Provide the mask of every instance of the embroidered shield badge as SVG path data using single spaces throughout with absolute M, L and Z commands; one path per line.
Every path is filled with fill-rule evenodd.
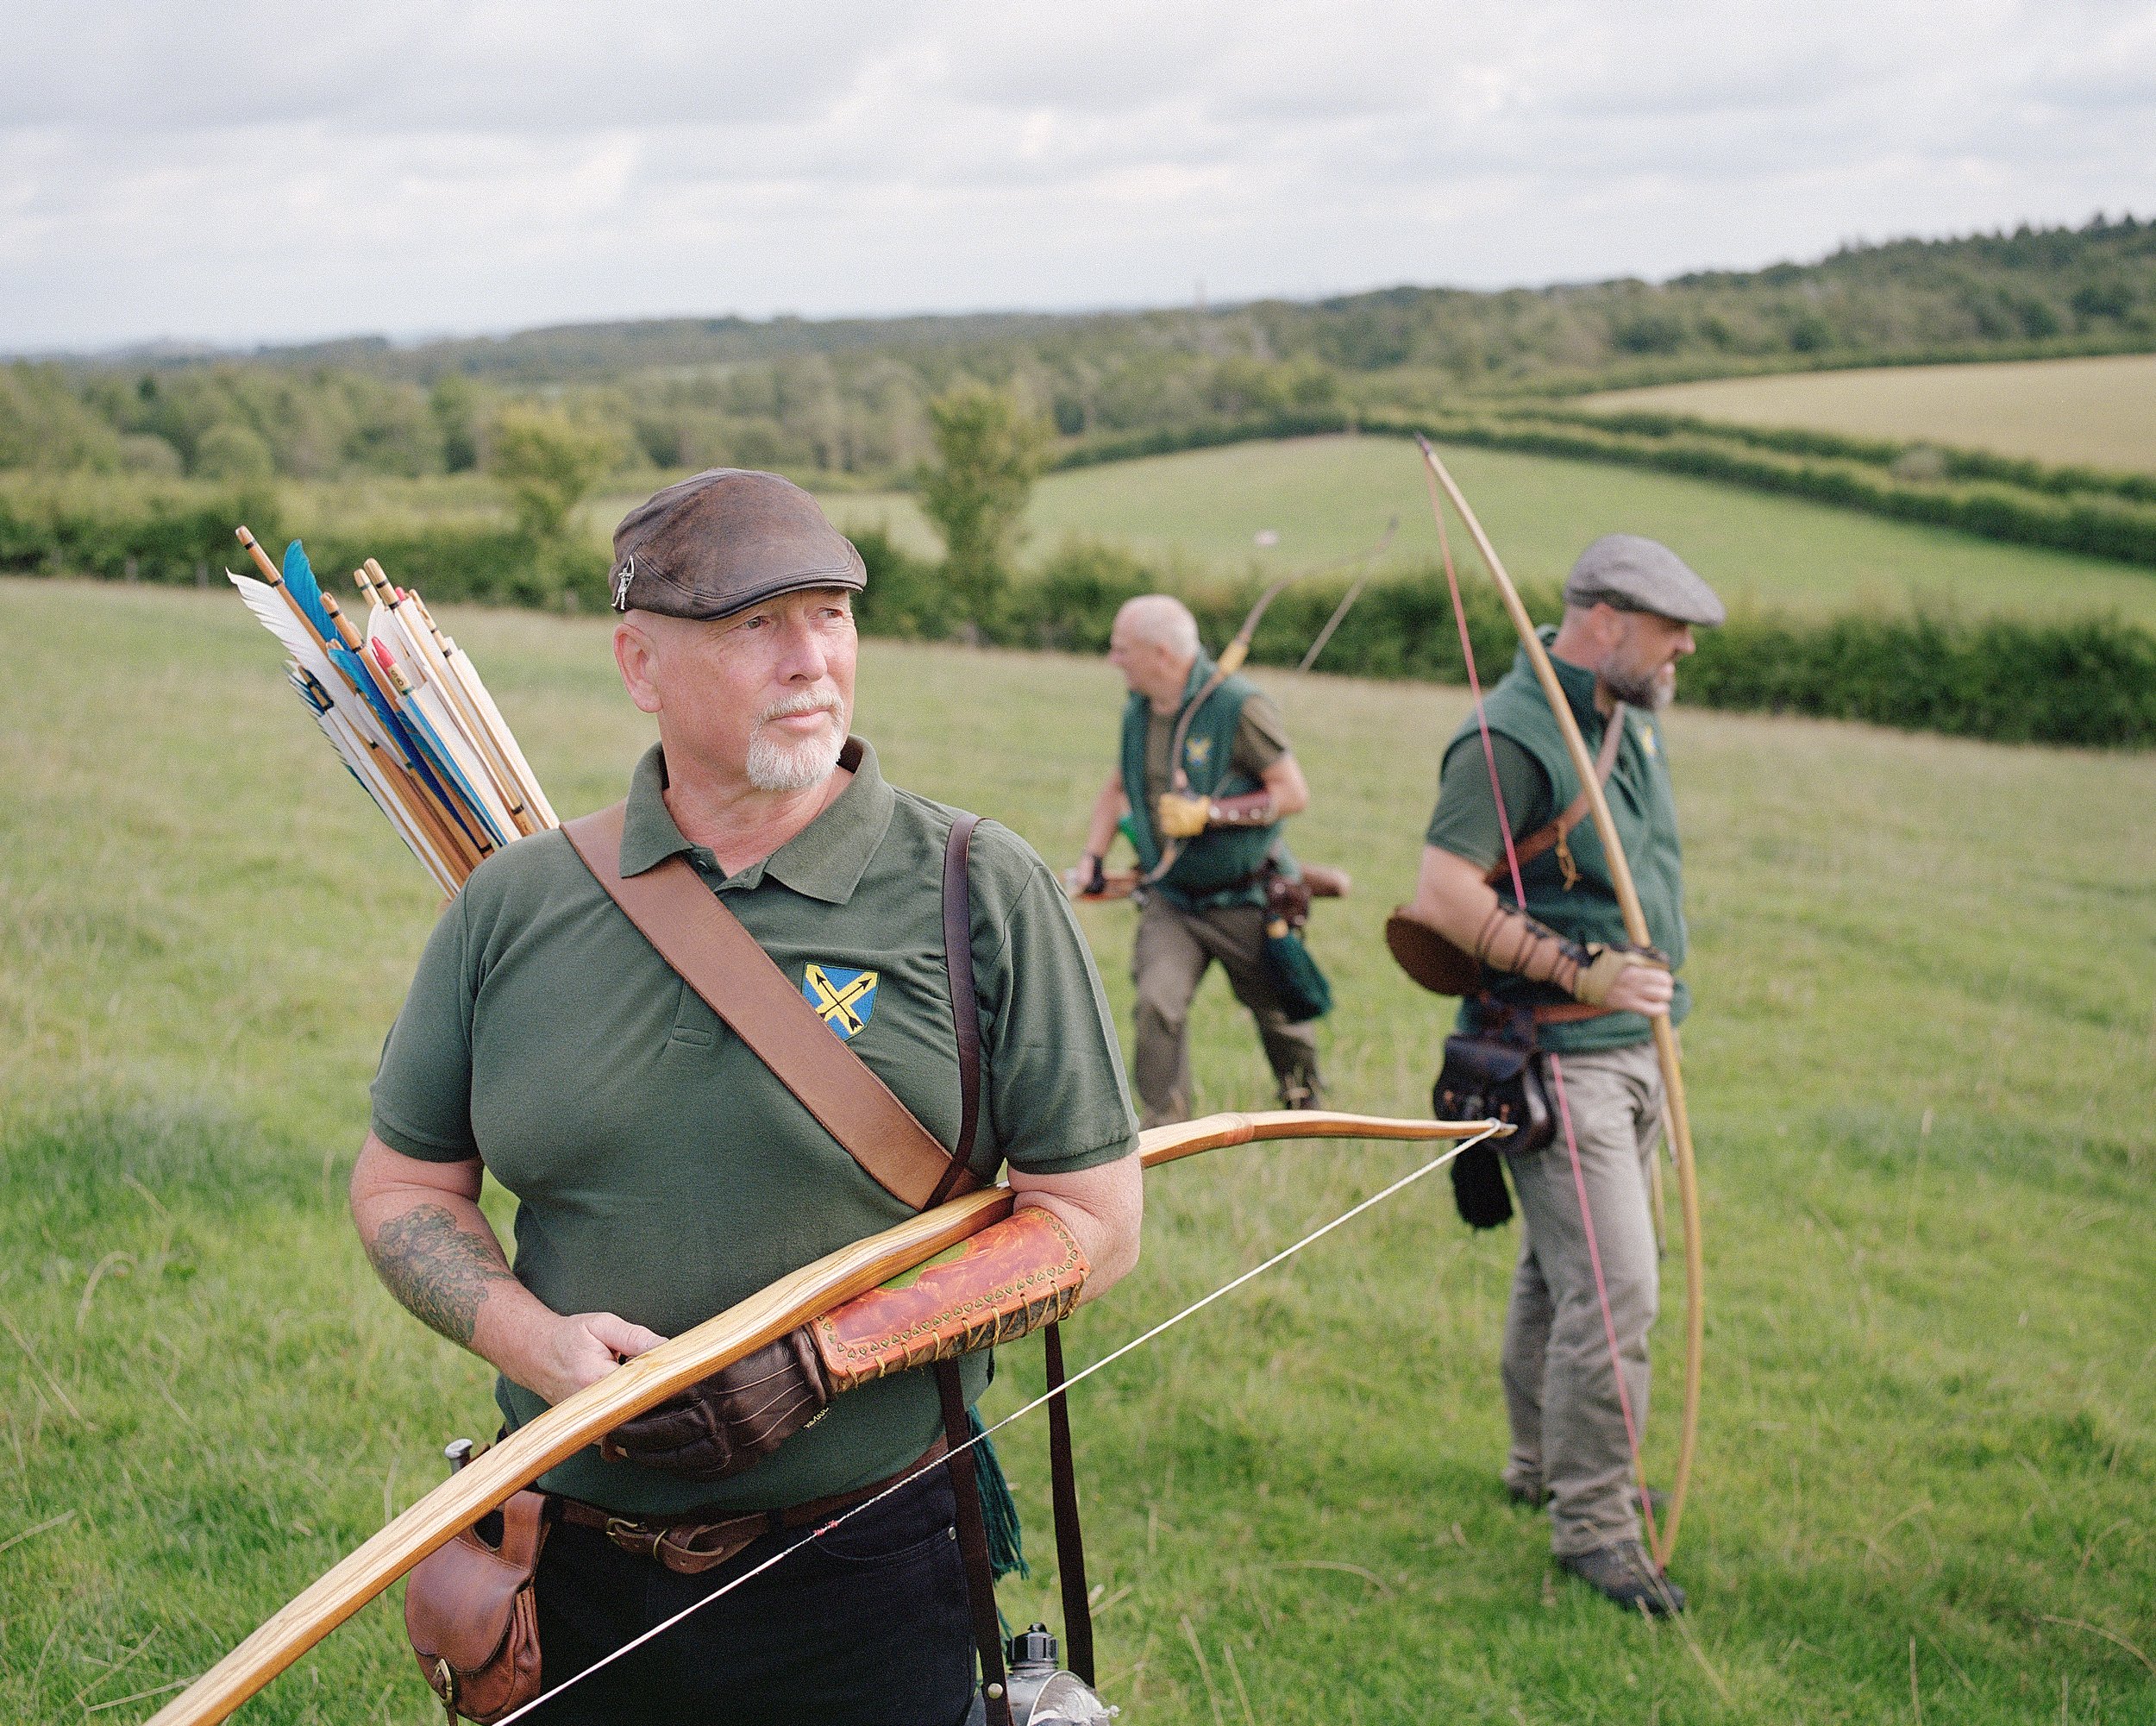
M 849 1040 L 866 1026 L 873 1014 L 880 976 L 875 970 L 849 969 L 812 963 L 806 965 L 802 991 L 805 999 L 842 1040 Z

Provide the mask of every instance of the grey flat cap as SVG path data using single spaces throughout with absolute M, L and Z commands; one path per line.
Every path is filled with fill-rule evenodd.
M 1620 609 L 1650 612 L 1674 621 L 1700 626 L 1720 625 L 1727 619 L 1726 607 L 1705 581 L 1660 542 L 1620 532 L 1599 537 L 1581 554 L 1566 579 L 1563 596 L 1567 606 L 1589 606 L 1602 601 Z
M 750 470 L 714 469 L 664 488 L 626 516 L 615 530 L 609 596 L 616 611 L 638 609 L 695 619 L 716 618 L 780 593 L 817 587 L 865 590 L 866 566 L 854 545 L 830 524 L 813 496 L 779 475 Z

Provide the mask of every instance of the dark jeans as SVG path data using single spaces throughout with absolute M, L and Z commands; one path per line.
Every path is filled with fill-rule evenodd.
M 791 1531 L 759 1540 L 723 1566 L 692 1578 L 617 1548 L 599 1531 L 557 1522 L 548 1537 L 536 1580 L 542 1676 L 548 1691 L 615 1648 L 781 1551 L 793 1549 L 771 1569 L 533 1712 L 534 1726 L 764 1726 L 790 1721 L 874 1722 L 879 1726 L 959 1726 L 975 1697 L 975 1654 L 950 1476 L 940 1468 L 819 1539 Z

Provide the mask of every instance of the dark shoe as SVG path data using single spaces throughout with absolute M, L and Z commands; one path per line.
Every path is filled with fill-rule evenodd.
M 1558 1565 L 1619 1605 L 1660 1617 L 1684 1610 L 1685 1592 L 1654 1566 L 1639 1541 L 1623 1541 L 1583 1553 L 1559 1556 Z
M 1313 1110 L 1323 1108 L 1323 1093 L 1314 1082 L 1307 1084 L 1295 1081 L 1282 1081 L 1279 1087 L 1279 1100 L 1282 1108 L 1290 1111 Z

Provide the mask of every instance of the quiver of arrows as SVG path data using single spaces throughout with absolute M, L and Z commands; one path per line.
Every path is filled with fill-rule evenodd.
M 236 535 L 262 574 L 262 581 L 226 572 L 245 603 L 288 652 L 287 675 L 355 780 L 365 788 L 445 894 L 453 896 L 484 858 L 519 837 L 560 825 L 541 785 L 468 656 L 439 628 L 417 593 L 395 587 L 372 558 L 354 575 L 367 609 L 362 631 L 317 582 L 298 540 L 287 545 L 281 570 L 243 526 Z

